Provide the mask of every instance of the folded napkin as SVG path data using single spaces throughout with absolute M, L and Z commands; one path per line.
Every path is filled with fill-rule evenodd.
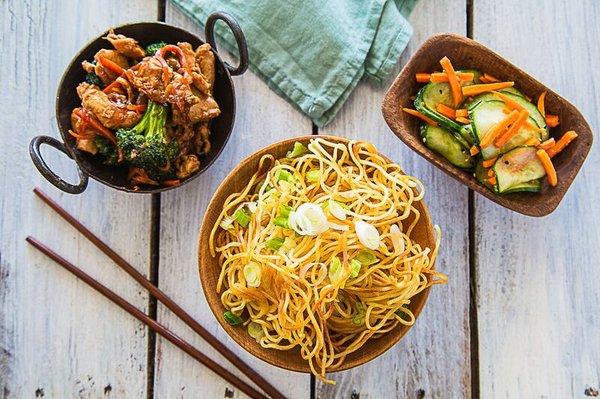
M 412 33 L 412 29 L 406 19 L 417 0 L 182 0 L 173 0 L 185 13 L 202 25 L 213 11 L 226 11 L 237 19 L 247 39 L 251 69 L 265 81 L 269 87 L 312 119 L 316 125 L 322 127 L 332 120 L 361 78 L 365 75 L 377 81 L 384 79 L 398 60 Z M 235 40 L 223 23 L 215 29 L 224 47 L 235 54 Z

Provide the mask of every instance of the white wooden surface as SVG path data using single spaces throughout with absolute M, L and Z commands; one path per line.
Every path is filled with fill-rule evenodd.
M 101 397 L 148 398 L 148 385 L 156 398 L 244 397 L 212 373 L 160 338 L 156 344 L 154 381 L 147 381 L 147 331 L 142 325 L 26 245 L 23 238 L 32 233 L 145 311 L 148 306 L 147 294 L 31 194 L 31 189 L 38 184 L 146 274 L 150 252 L 150 197 L 124 195 L 93 182 L 82 196 L 65 195 L 44 182 L 31 164 L 27 152 L 28 141 L 36 134 L 58 135 L 54 117 L 54 96 L 60 75 L 75 51 L 106 27 L 128 21 L 156 19 L 159 6 L 155 1 L 129 0 L 37 2 L 11 0 L 0 2 L 2 61 L 0 65 L 0 107 L 2 114 L 0 138 L 0 397 L 96 398 Z M 559 210 L 544 219 L 534 219 L 514 214 L 474 195 L 474 277 L 469 273 L 468 191 L 411 152 L 385 127 L 379 105 L 389 81 L 380 86 L 362 82 L 335 121 L 320 132 L 370 140 L 411 174 L 421 177 L 428 189 L 426 197 L 433 219 L 445 232 L 438 267 L 451 277 L 448 285 L 434 287 L 425 310 L 408 336 L 383 356 L 362 367 L 335 375 L 337 387 L 316 384 L 313 398 L 381 398 L 540 397 L 551 398 L 584 397 L 586 388 L 600 389 L 600 284 L 597 279 L 600 233 L 600 184 L 592 169 L 600 160 L 595 147 Z M 293 135 L 310 134 L 311 122 L 270 91 L 251 71 L 235 79 L 238 108 L 236 126 L 225 151 L 207 173 L 180 190 L 161 195 L 159 286 L 291 398 L 311 398 L 310 376 L 275 369 L 245 353 L 225 336 L 204 301 L 196 270 L 196 236 L 202 215 L 215 186 L 240 159 L 268 143 Z M 473 36 L 551 86 L 578 106 L 598 132 L 600 49 L 600 3 L 593 0 L 574 2 L 555 0 L 549 2 L 473 0 Z M 415 33 L 399 65 L 431 34 L 444 31 L 467 34 L 467 5 L 464 0 L 420 0 L 411 18 Z M 215 358 L 219 357 L 161 306 L 156 317 Z M 469 331 L 469 278 L 475 281 L 478 330 Z M 201 29 L 167 3 L 167 22 L 197 31 Z M 70 160 L 47 153 L 52 165 L 75 180 Z M 470 334 L 478 335 L 479 345 L 474 349 Z M 471 351 L 479 357 L 471 371 Z M 480 382 L 472 392 L 471 381 Z
M 476 236 L 475 248 L 477 273 L 480 377 L 481 396 L 503 398 L 582 398 L 587 387 L 600 388 L 600 281 L 597 277 L 600 270 L 600 181 L 595 171 L 600 161 L 597 135 L 596 142 L 582 170 L 560 206 L 553 214 L 541 219 L 528 218 L 505 210 L 477 195 L 475 204 Z M 489 46 L 573 102 L 581 111 L 598 135 L 600 131 L 600 88 L 597 73 L 600 68 L 600 3 L 594 0 L 573 2 L 545 1 L 543 8 L 518 0 L 503 1 L 476 0 L 474 11 L 474 38 Z
M 0 207 L 1 211 L 0 238 L 0 397 L 19 398 L 43 397 L 52 398 L 144 397 L 146 393 L 146 361 L 147 343 L 145 327 L 27 245 L 23 239 L 31 234 L 52 247 L 142 309 L 147 309 L 147 294 L 121 272 L 105 257 L 33 195 L 32 188 L 38 184 L 145 273 L 149 255 L 150 198 L 120 194 L 92 182 L 85 193 L 79 196 L 63 195 L 41 177 L 29 159 L 28 144 L 33 135 L 44 134 L 58 137 L 54 114 L 56 88 L 62 72 L 75 53 L 87 42 L 110 26 L 131 19 L 156 19 L 157 3 L 141 0 L 127 1 L 80 2 L 74 0 L 59 2 L 0 1 L 1 40 L 0 93 L 1 126 L 0 131 Z M 45 150 L 51 164 L 74 182 L 76 177 L 71 160 Z

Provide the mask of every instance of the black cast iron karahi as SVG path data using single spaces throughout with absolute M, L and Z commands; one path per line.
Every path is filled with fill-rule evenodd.
M 248 66 L 248 52 L 245 38 L 241 29 L 233 17 L 226 13 L 216 12 L 208 17 L 205 26 L 205 35 L 215 54 L 216 74 L 213 95 L 220 107 L 221 115 L 211 121 L 211 151 L 200 159 L 201 163 L 200 169 L 177 186 L 172 187 L 140 188 L 135 191 L 128 182 L 126 167 L 104 165 L 102 158 L 78 150 L 75 146 L 75 140 L 68 132 L 71 126 L 70 116 L 72 110 L 80 105 L 80 100 L 76 92 L 77 85 L 85 80 L 85 72 L 81 66 L 82 61 L 91 60 L 96 52 L 103 48 L 109 48 L 110 44 L 104 38 L 108 32 L 104 33 L 92 41 L 77 54 L 66 69 L 59 85 L 56 100 L 56 118 L 63 142 L 49 136 L 38 136 L 32 139 L 29 148 L 30 155 L 35 166 L 46 179 L 63 191 L 74 194 L 82 193 L 86 188 L 90 177 L 108 186 L 122 191 L 140 193 L 155 193 L 179 187 L 190 182 L 204 172 L 217 158 L 226 144 L 232 131 L 235 117 L 235 93 L 231 77 L 243 74 Z M 134 38 L 144 47 L 150 44 L 161 41 L 174 44 L 178 42 L 188 42 L 195 48 L 204 43 L 199 37 L 183 29 L 159 22 L 142 22 L 124 25 L 114 28 L 115 33 Z M 40 149 L 41 144 L 47 144 L 71 157 L 77 164 L 79 180 L 78 185 L 69 184 L 51 170 L 41 156 Z M 239 53 L 239 65 L 234 68 L 219 57 L 214 37 L 214 25 L 219 20 L 225 21 L 235 37 Z

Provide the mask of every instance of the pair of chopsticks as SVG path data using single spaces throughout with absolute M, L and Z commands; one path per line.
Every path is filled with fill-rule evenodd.
M 34 193 L 91 242 L 141 285 L 148 290 L 150 294 L 162 303 L 244 374 L 273 399 L 282 399 L 286 397 L 203 327 L 167 295 L 152 283 L 98 237 L 42 191 L 38 188 L 34 188 Z M 205 355 L 186 341 L 172 332 L 164 326 L 148 316 L 133 305 L 34 238 L 28 235 L 26 241 L 47 256 L 79 278 L 114 303 L 148 326 L 152 330 L 166 339 L 252 398 L 266 398 L 266 396 Z

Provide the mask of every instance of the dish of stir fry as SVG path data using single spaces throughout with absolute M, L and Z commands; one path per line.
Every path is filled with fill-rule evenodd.
M 408 113 L 421 119 L 424 123 L 421 128 L 421 137 L 426 146 L 441 155 L 453 165 L 473 173 L 478 182 L 497 194 L 505 194 L 517 192 L 538 192 L 542 190 L 541 178 L 545 176 L 550 187 L 558 185 L 558 178 L 552 159 L 578 136 L 574 130 L 567 131 L 558 139 L 550 138 L 550 129 L 559 126 L 559 117 L 546 112 L 545 103 L 546 92 L 540 93 L 536 104 L 525 94 L 515 88 L 513 81 L 502 81 L 491 75 L 474 69 L 455 70 L 450 60 L 445 56 L 440 61 L 443 72 L 416 73 L 416 82 L 425 83 L 414 99 L 415 109 L 402 108 Z
M 129 167 L 128 179 L 134 189 L 144 186 L 175 186 L 199 170 L 202 156 L 211 150 L 209 122 L 220 114 L 219 106 L 212 95 L 215 76 L 215 57 L 209 44 L 203 44 L 194 50 L 189 43 L 168 44 L 163 42 L 151 44 L 144 50 L 135 39 L 116 34 L 111 30 L 106 38 L 113 48 L 99 50 L 91 60 L 83 61 L 82 66 L 87 73 L 86 81 L 79 84 L 76 90 L 82 105 L 72 110 L 70 134 L 76 139 L 76 149 L 104 158 L 105 164 Z

